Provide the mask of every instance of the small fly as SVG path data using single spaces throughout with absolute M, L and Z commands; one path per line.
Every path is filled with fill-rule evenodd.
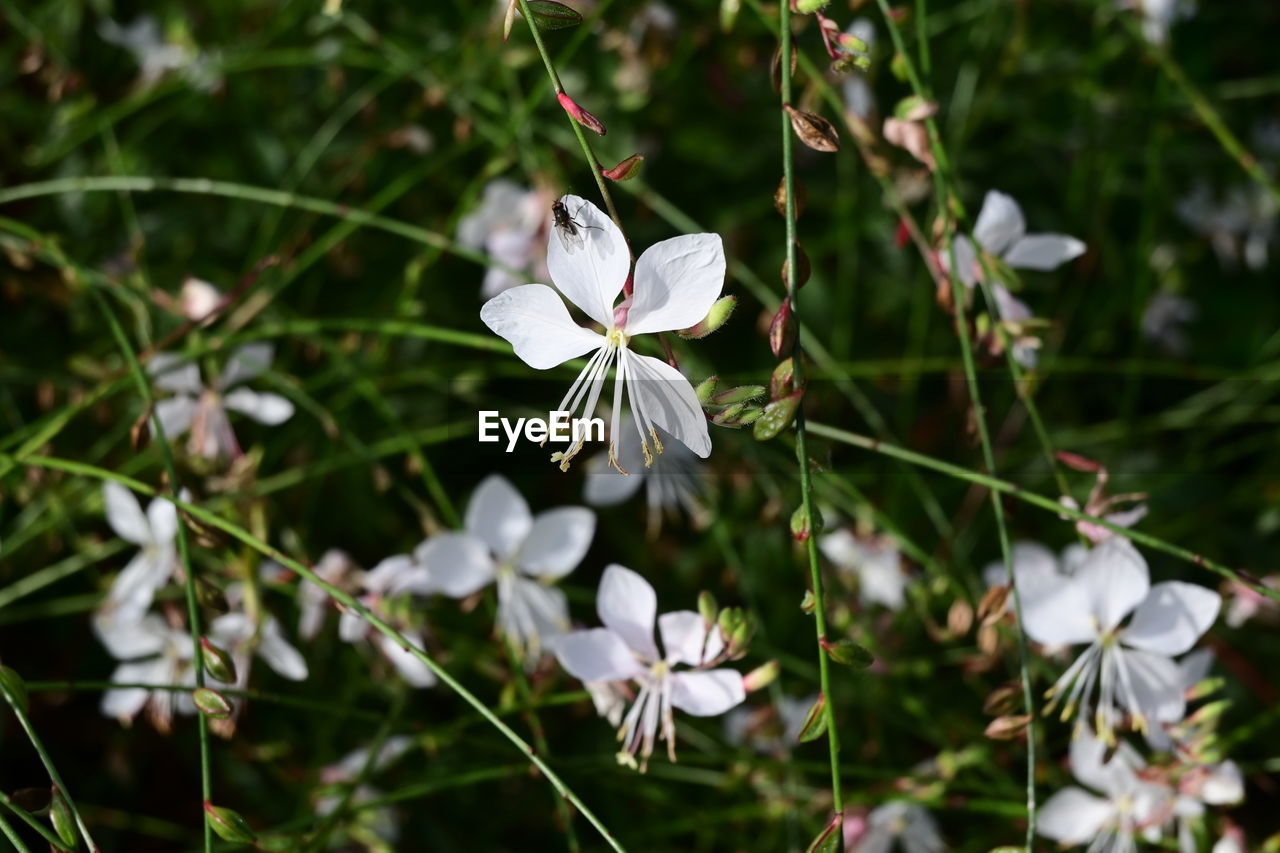
M 572 254 L 584 245 L 583 229 L 603 230 L 596 226 L 586 225 L 578 221 L 575 217 L 582 210 L 581 206 L 574 214 L 570 214 L 566 205 L 561 198 L 552 203 L 553 222 L 561 243 L 567 254 Z

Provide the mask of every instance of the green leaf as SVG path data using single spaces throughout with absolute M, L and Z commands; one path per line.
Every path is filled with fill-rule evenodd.
M 528 7 L 531 13 L 535 24 L 542 30 L 552 30 L 569 28 L 581 24 L 583 20 L 582 15 L 570 7 L 555 0 L 529 0 Z
M 23 679 L 16 671 L 7 666 L 0 665 L 0 681 L 3 685 L 6 692 L 23 713 L 27 712 L 29 706 L 27 690 Z
M 826 643 L 824 647 L 829 657 L 834 661 L 841 664 L 861 668 L 869 667 L 874 661 L 873 655 L 866 649 L 846 639 L 831 643 Z

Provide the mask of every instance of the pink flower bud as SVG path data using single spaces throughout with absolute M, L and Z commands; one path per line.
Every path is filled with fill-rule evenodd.
M 610 180 L 617 181 L 624 181 L 632 179 L 638 175 L 644 159 L 642 155 L 636 153 L 626 158 L 611 169 L 601 169 L 601 174 Z
M 602 136 L 606 134 L 607 130 L 601 121 L 578 104 L 564 92 L 559 92 L 557 96 L 560 104 L 570 116 L 580 125 Z

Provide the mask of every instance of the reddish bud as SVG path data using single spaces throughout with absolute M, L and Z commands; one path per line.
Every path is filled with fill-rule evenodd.
M 906 247 L 910 239 L 910 232 L 905 219 L 900 218 L 895 231 L 894 243 L 896 248 L 901 249 Z
M 769 336 L 770 347 L 775 357 L 780 358 L 792 350 L 795 340 L 795 328 L 790 297 L 784 299 L 779 309 L 774 316 L 770 325 Z
M 578 104 L 564 92 L 559 92 L 557 97 L 562 108 L 580 125 L 602 136 L 606 134 L 607 130 L 601 121 Z
M 215 833 L 224 840 L 237 843 L 252 843 L 256 840 L 256 836 L 245 819 L 237 811 L 224 807 L 218 807 L 207 801 L 203 805 L 207 821 Z
M 624 181 L 632 179 L 639 174 L 644 157 L 637 153 L 626 158 L 611 169 L 601 169 L 601 174 L 608 179 L 615 181 Z

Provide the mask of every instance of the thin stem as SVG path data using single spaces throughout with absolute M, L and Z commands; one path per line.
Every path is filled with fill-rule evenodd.
M 180 490 L 176 467 L 163 425 L 154 408 L 154 399 L 147 379 L 136 353 L 107 302 L 99 290 L 91 289 L 91 293 L 108 324 L 125 359 L 145 405 L 151 413 L 151 426 L 160 449 L 168 479 L 168 488 L 176 495 Z M 180 518 L 176 528 L 179 556 L 184 574 L 189 633 L 193 648 L 192 664 L 195 671 L 195 685 L 199 689 L 205 685 L 204 662 L 196 584 L 185 523 Z M 212 802 L 212 790 L 208 718 L 203 714 L 197 714 L 197 723 L 201 768 L 201 799 L 200 810 L 203 818 L 203 804 Z M 213 846 L 212 826 L 207 819 L 202 819 L 205 852 L 211 853 Z
M 18 853 L 32 853 L 29 849 L 6 819 L 0 814 L 0 831 L 10 842 Z
M 0 803 L 10 810 L 13 814 L 38 833 L 57 851 L 74 851 L 74 845 L 69 846 L 65 843 L 36 817 L 26 810 L 17 805 L 7 793 L 0 792 Z M 15 842 L 16 835 L 5 832 L 9 837 L 11 842 Z M 0 822 L 4 818 L 0 816 Z
M 481 700 L 438 663 L 354 597 L 319 577 L 311 568 L 292 558 L 235 524 L 207 510 L 180 498 L 165 496 L 180 510 L 204 524 L 217 529 L 291 570 L 320 589 L 406 650 L 422 663 L 491 725 L 539 770 L 559 793 L 577 809 L 597 831 L 613 851 L 625 853 L 625 849 L 595 814 L 530 744 L 521 737 Z M 104 481 L 114 481 L 144 496 L 158 497 L 158 491 L 150 485 L 99 467 L 71 460 L 32 456 L 20 463 Z M 9 457 L 0 456 L 0 461 Z
M 569 115 L 569 122 L 582 149 L 595 181 L 608 210 L 611 219 L 622 229 L 622 224 L 613 200 L 600 163 L 592 150 L 581 125 Z M 566 94 L 549 52 L 543 42 L 542 37 L 528 4 L 527 0 L 518 0 L 520 11 L 527 23 L 536 47 L 542 59 L 556 95 Z
M 811 533 L 819 528 L 813 503 L 803 400 L 796 412 L 796 449 L 802 510 L 810 533 L 805 542 L 815 606 L 813 612 L 815 623 L 821 695 L 825 698 L 826 736 L 829 752 L 833 811 L 838 821 L 843 818 L 844 805 L 839 764 L 840 741 L 834 710 L 834 698 L 831 691 L 830 662 L 825 647 L 828 641 L 823 582 L 817 548 L 817 537 Z M 786 286 L 794 322 L 799 323 L 797 303 L 796 215 L 792 128 L 788 111 L 792 96 L 791 57 L 793 49 L 790 25 L 790 0 L 784 0 L 780 5 L 779 30 L 781 82 L 780 89 L 781 97 L 780 122 L 784 179 L 786 248 Z M 803 352 L 798 334 L 791 350 L 796 387 L 804 388 Z M 836 829 L 837 851 L 844 851 L 843 830 Z

